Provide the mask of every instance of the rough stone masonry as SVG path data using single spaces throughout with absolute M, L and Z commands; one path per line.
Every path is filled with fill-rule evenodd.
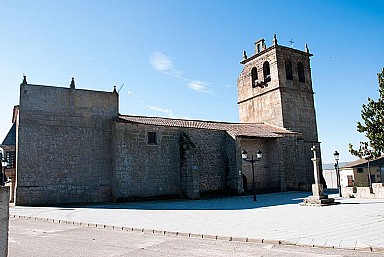
M 8 239 L 9 219 L 9 188 L 7 187 L 0 187 L 0 257 L 6 257 L 8 252 Z

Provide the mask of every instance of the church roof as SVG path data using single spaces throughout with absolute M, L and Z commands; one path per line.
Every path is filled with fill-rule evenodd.
M 16 125 L 14 122 L 11 128 L 5 138 L 1 145 L 4 146 L 16 146 Z
M 277 138 L 281 137 L 285 134 L 289 134 L 296 135 L 297 133 L 288 130 L 264 123 L 235 123 L 221 122 L 207 121 L 195 120 L 177 119 L 157 117 L 135 116 L 126 115 L 122 115 L 118 117 L 120 122 L 125 122 L 149 125 L 175 127 L 200 129 L 217 130 L 225 131 L 233 137 L 240 136 L 249 137 L 272 138 Z

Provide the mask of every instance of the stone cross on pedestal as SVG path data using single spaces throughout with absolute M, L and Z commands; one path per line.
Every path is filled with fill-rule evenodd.
M 328 198 L 328 196 L 323 194 L 323 186 L 320 182 L 320 169 L 319 164 L 320 158 L 317 157 L 317 147 L 314 145 L 311 149 L 313 152 L 314 157 L 311 160 L 313 161 L 314 173 L 314 178 L 315 182 L 312 186 L 312 191 L 313 195 L 305 199 L 301 205 L 314 206 L 321 206 L 334 204 L 338 204 L 338 202 L 334 202 L 334 198 Z
M 313 151 L 314 156 L 311 160 L 313 161 L 314 167 L 314 172 L 315 184 L 319 184 L 319 175 L 320 177 L 318 163 L 319 162 L 319 158 L 317 158 L 316 150 L 316 146 L 314 146 L 310 149 Z
M 319 164 L 318 164 L 320 159 L 318 158 L 317 157 L 316 148 L 315 144 L 311 149 L 313 152 L 314 157 L 311 160 L 313 161 L 314 173 L 315 184 L 312 185 L 312 188 L 313 196 L 321 198 L 319 197 L 323 196 L 323 186 L 320 182 L 320 173 Z

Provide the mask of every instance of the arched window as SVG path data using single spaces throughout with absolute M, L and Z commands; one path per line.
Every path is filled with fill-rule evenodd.
M 270 81 L 271 81 L 270 72 L 270 66 L 268 61 L 265 61 L 263 65 L 263 70 L 264 82 L 266 83 Z
M 297 66 L 298 68 L 298 72 L 299 82 L 305 82 L 305 78 L 304 67 L 303 63 L 299 62 Z
M 253 67 L 251 71 L 252 87 L 256 87 L 258 78 L 257 69 L 256 67 Z
M 293 80 L 292 64 L 292 62 L 291 61 L 287 59 L 286 61 L 285 59 L 285 67 L 286 79 L 289 80 Z

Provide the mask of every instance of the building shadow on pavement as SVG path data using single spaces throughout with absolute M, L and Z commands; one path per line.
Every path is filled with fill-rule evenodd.
M 309 196 L 311 192 L 282 192 L 278 193 L 262 194 L 257 195 L 257 201 L 253 201 L 253 195 L 249 195 L 226 197 L 220 197 L 205 199 L 194 200 L 180 199 L 166 200 L 148 201 L 116 203 L 91 204 L 83 205 L 76 205 L 64 206 L 68 208 L 74 207 L 79 208 L 112 209 L 127 209 L 150 210 L 237 210 L 263 208 L 284 205 L 295 205 L 301 203 L 303 199 Z

